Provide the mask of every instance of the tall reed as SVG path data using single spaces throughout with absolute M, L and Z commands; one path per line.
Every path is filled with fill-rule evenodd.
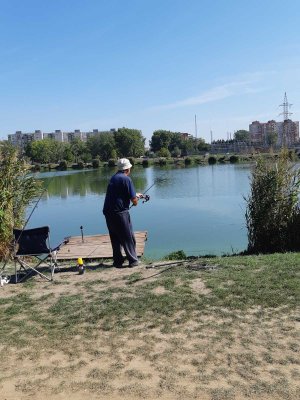
M 300 171 L 290 162 L 289 155 L 287 150 L 282 150 L 276 162 L 260 158 L 252 172 L 251 183 L 251 190 L 249 196 L 245 199 L 247 203 L 246 212 L 246 223 L 248 231 L 248 252 L 253 253 L 267 253 L 293 251 L 300 250 L 300 212 L 299 203 Z
M 41 187 L 41 182 L 36 180 L 34 177 L 29 175 L 25 162 L 19 155 L 17 149 L 6 143 L 1 143 L 0 146 L 0 259 L 8 256 L 10 251 L 10 246 L 12 235 L 12 229 L 15 227 L 21 227 L 24 222 L 26 208 L 35 197 L 40 193 Z

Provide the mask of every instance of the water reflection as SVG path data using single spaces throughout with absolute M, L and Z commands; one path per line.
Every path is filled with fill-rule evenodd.
M 82 171 L 75 173 L 72 170 L 71 173 L 47 173 L 47 175 L 40 174 L 36 177 L 43 179 L 44 185 L 47 189 L 44 198 L 45 201 L 50 197 L 54 197 L 67 198 L 71 196 L 86 196 L 96 194 L 100 195 L 105 193 L 109 179 L 113 175 L 114 170 L 106 168 L 102 169 Z M 142 191 L 147 187 L 147 176 L 139 171 L 133 175 L 133 180 L 137 190 Z

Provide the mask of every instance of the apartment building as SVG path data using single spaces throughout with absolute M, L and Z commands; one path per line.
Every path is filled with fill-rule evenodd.
M 278 125 L 278 141 L 279 145 L 289 146 L 293 145 L 298 142 L 299 142 L 299 121 L 293 121 L 289 119 L 288 119 Z
M 24 149 L 28 143 L 38 140 L 42 140 L 48 138 L 60 142 L 70 142 L 74 139 L 77 138 L 83 141 L 86 141 L 88 137 L 99 135 L 105 132 L 109 132 L 113 133 L 117 130 L 113 128 L 108 131 L 101 131 L 97 129 L 93 129 L 92 131 L 87 132 L 83 132 L 78 129 L 69 132 L 65 132 L 61 130 L 56 130 L 52 132 L 43 132 L 40 130 L 36 130 L 33 132 L 25 133 L 21 131 L 17 131 L 13 134 L 8 134 L 8 141 L 18 148 Z
M 294 121 L 287 119 L 281 122 L 276 122 L 275 120 L 271 120 L 265 123 L 262 123 L 258 121 L 254 121 L 249 125 L 250 139 L 251 142 L 263 145 L 268 145 L 269 141 L 270 135 L 275 134 L 276 136 L 276 141 L 275 145 L 280 146 L 289 146 L 294 144 L 299 141 L 299 121 Z

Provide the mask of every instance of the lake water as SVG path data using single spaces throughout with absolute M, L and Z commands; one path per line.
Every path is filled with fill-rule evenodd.
M 245 223 L 245 212 L 246 204 L 243 197 L 248 195 L 250 170 L 249 165 L 225 165 L 182 167 L 151 167 L 147 168 L 135 167 L 132 171 L 131 176 L 138 192 L 143 192 L 155 182 L 154 186 L 149 191 L 150 201 L 132 208 L 131 213 L 134 230 L 148 230 L 148 240 L 145 247 L 145 257 L 156 259 L 173 251 L 182 250 L 188 255 L 227 254 L 247 249 L 247 233 Z M 27 227 L 50 225 L 51 245 L 56 245 L 66 236 L 80 236 L 80 226 L 83 226 L 84 235 L 107 233 L 105 221 L 102 210 L 107 184 L 114 170 L 109 167 L 95 170 L 67 171 L 41 173 L 36 176 L 43 179 L 48 188 L 47 194 L 42 198 L 33 214 Z

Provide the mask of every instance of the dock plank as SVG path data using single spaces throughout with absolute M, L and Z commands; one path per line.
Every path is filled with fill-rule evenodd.
M 61 247 L 57 254 L 57 260 L 69 259 L 86 258 L 90 259 L 109 258 L 113 258 L 111 244 L 109 234 L 100 234 L 98 235 L 84 236 L 83 241 L 81 236 L 76 236 L 70 237 L 68 243 Z M 137 256 L 140 257 L 144 254 L 145 242 L 147 239 L 147 231 L 139 231 L 135 232 Z

